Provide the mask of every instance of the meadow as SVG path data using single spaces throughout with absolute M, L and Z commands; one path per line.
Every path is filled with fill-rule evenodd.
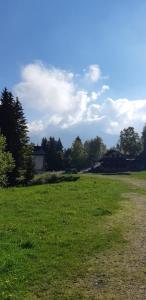
M 132 298 L 119 298 L 110 291 L 104 291 L 104 285 L 106 274 L 106 268 L 109 268 L 108 262 L 114 253 L 118 253 L 122 249 L 127 249 L 129 241 L 126 237 L 125 232 L 132 232 L 130 227 L 135 225 L 129 221 L 133 214 L 134 206 L 130 199 L 125 198 L 124 195 L 133 191 L 137 192 L 138 188 L 130 186 L 122 181 L 99 177 L 95 175 L 81 175 L 75 181 L 16 188 L 0 189 L 0 300 L 10 299 L 17 300 L 23 299 L 27 300 L 46 299 L 54 300 L 75 299 L 134 299 Z M 144 172 L 141 178 L 146 178 L 146 174 Z M 116 273 L 113 273 L 113 277 L 116 277 Z

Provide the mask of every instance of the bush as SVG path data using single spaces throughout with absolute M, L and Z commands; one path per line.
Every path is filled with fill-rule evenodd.
M 11 153 L 5 151 L 6 144 L 6 140 L 1 134 L 0 139 L 0 186 L 3 187 L 7 187 L 5 186 L 9 185 L 9 176 L 10 174 L 13 170 L 15 166 L 13 158 L 11 154 Z
M 34 185 L 49 184 L 54 184 L 67 181 L 65 182 L 77 181 L 79 178 L 79 176 L 71 176 L 73 175 L 67 176 L 61 176 L 63 175 L 58 176 L 55 174 L 47 174 L 45 175 L 41 175 L 34 178 L 34 179 L 30 181 L 30 185 Z

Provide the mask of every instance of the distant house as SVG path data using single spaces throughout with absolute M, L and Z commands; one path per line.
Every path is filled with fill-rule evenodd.
M 41 146 L 34 146 L 33 154 L 32 155 L 32 159 L 34 164 L 34 168 L 36 173 L 40 173 L 44 171 L 45 171 L 45 153 Z
M 105 154 L 98 162 L 99 163 L 95 165 L 92 170 L 94 172 L 117 172 L 134 171 L 138 171 L 143 169 L 143 163 L 140 157 L 135 158 L 131 158 L 123 154 L 119 151 L 115 149 L 109 149 Z

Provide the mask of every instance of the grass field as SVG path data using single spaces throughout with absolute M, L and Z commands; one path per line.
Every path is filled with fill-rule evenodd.
M 132 172 L 130 175 L 130 177 L 141 179 L 146 180 L 146 171 L 142 171 L 140 172 Z
M 103 278 L 103 274 L 101 259 L 104 254 L 104 261 L 105 261 L 120 249 L 126 249 L 128 242 L 125 236 L 125 231 L 131 230 L 131 224 L 129 221 L 129 217 L 133 209 L 133 203 L 122 195 L 134 189 L 126 185 L 126 183 L 90 175 L 85 176 L 81 175 L 80 179 L 74 182 L 63 182 L 56 184 L 49 184 L 24 188 L 12 188 L 5 190 L 0 190 L 0 300 L 17 299 L 33 300 L 40 299 L 62 300 L 69 299 L 134 299 L 132 298 L 112 298 L 111 293 L 106 292 L 106 297 L 102 296 L 100 288 Z M 94 278 L 99 278 L 98 283 Z M 103 269 L 106 270 L 106 264 Z

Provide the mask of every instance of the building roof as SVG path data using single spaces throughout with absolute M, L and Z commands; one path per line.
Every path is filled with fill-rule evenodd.
M 37 155 L 41 156 L 45 156 L 45 153 L 42 147 L 40 146 L 34 146 L 33 152 L 33 156 L 37 156 Z

